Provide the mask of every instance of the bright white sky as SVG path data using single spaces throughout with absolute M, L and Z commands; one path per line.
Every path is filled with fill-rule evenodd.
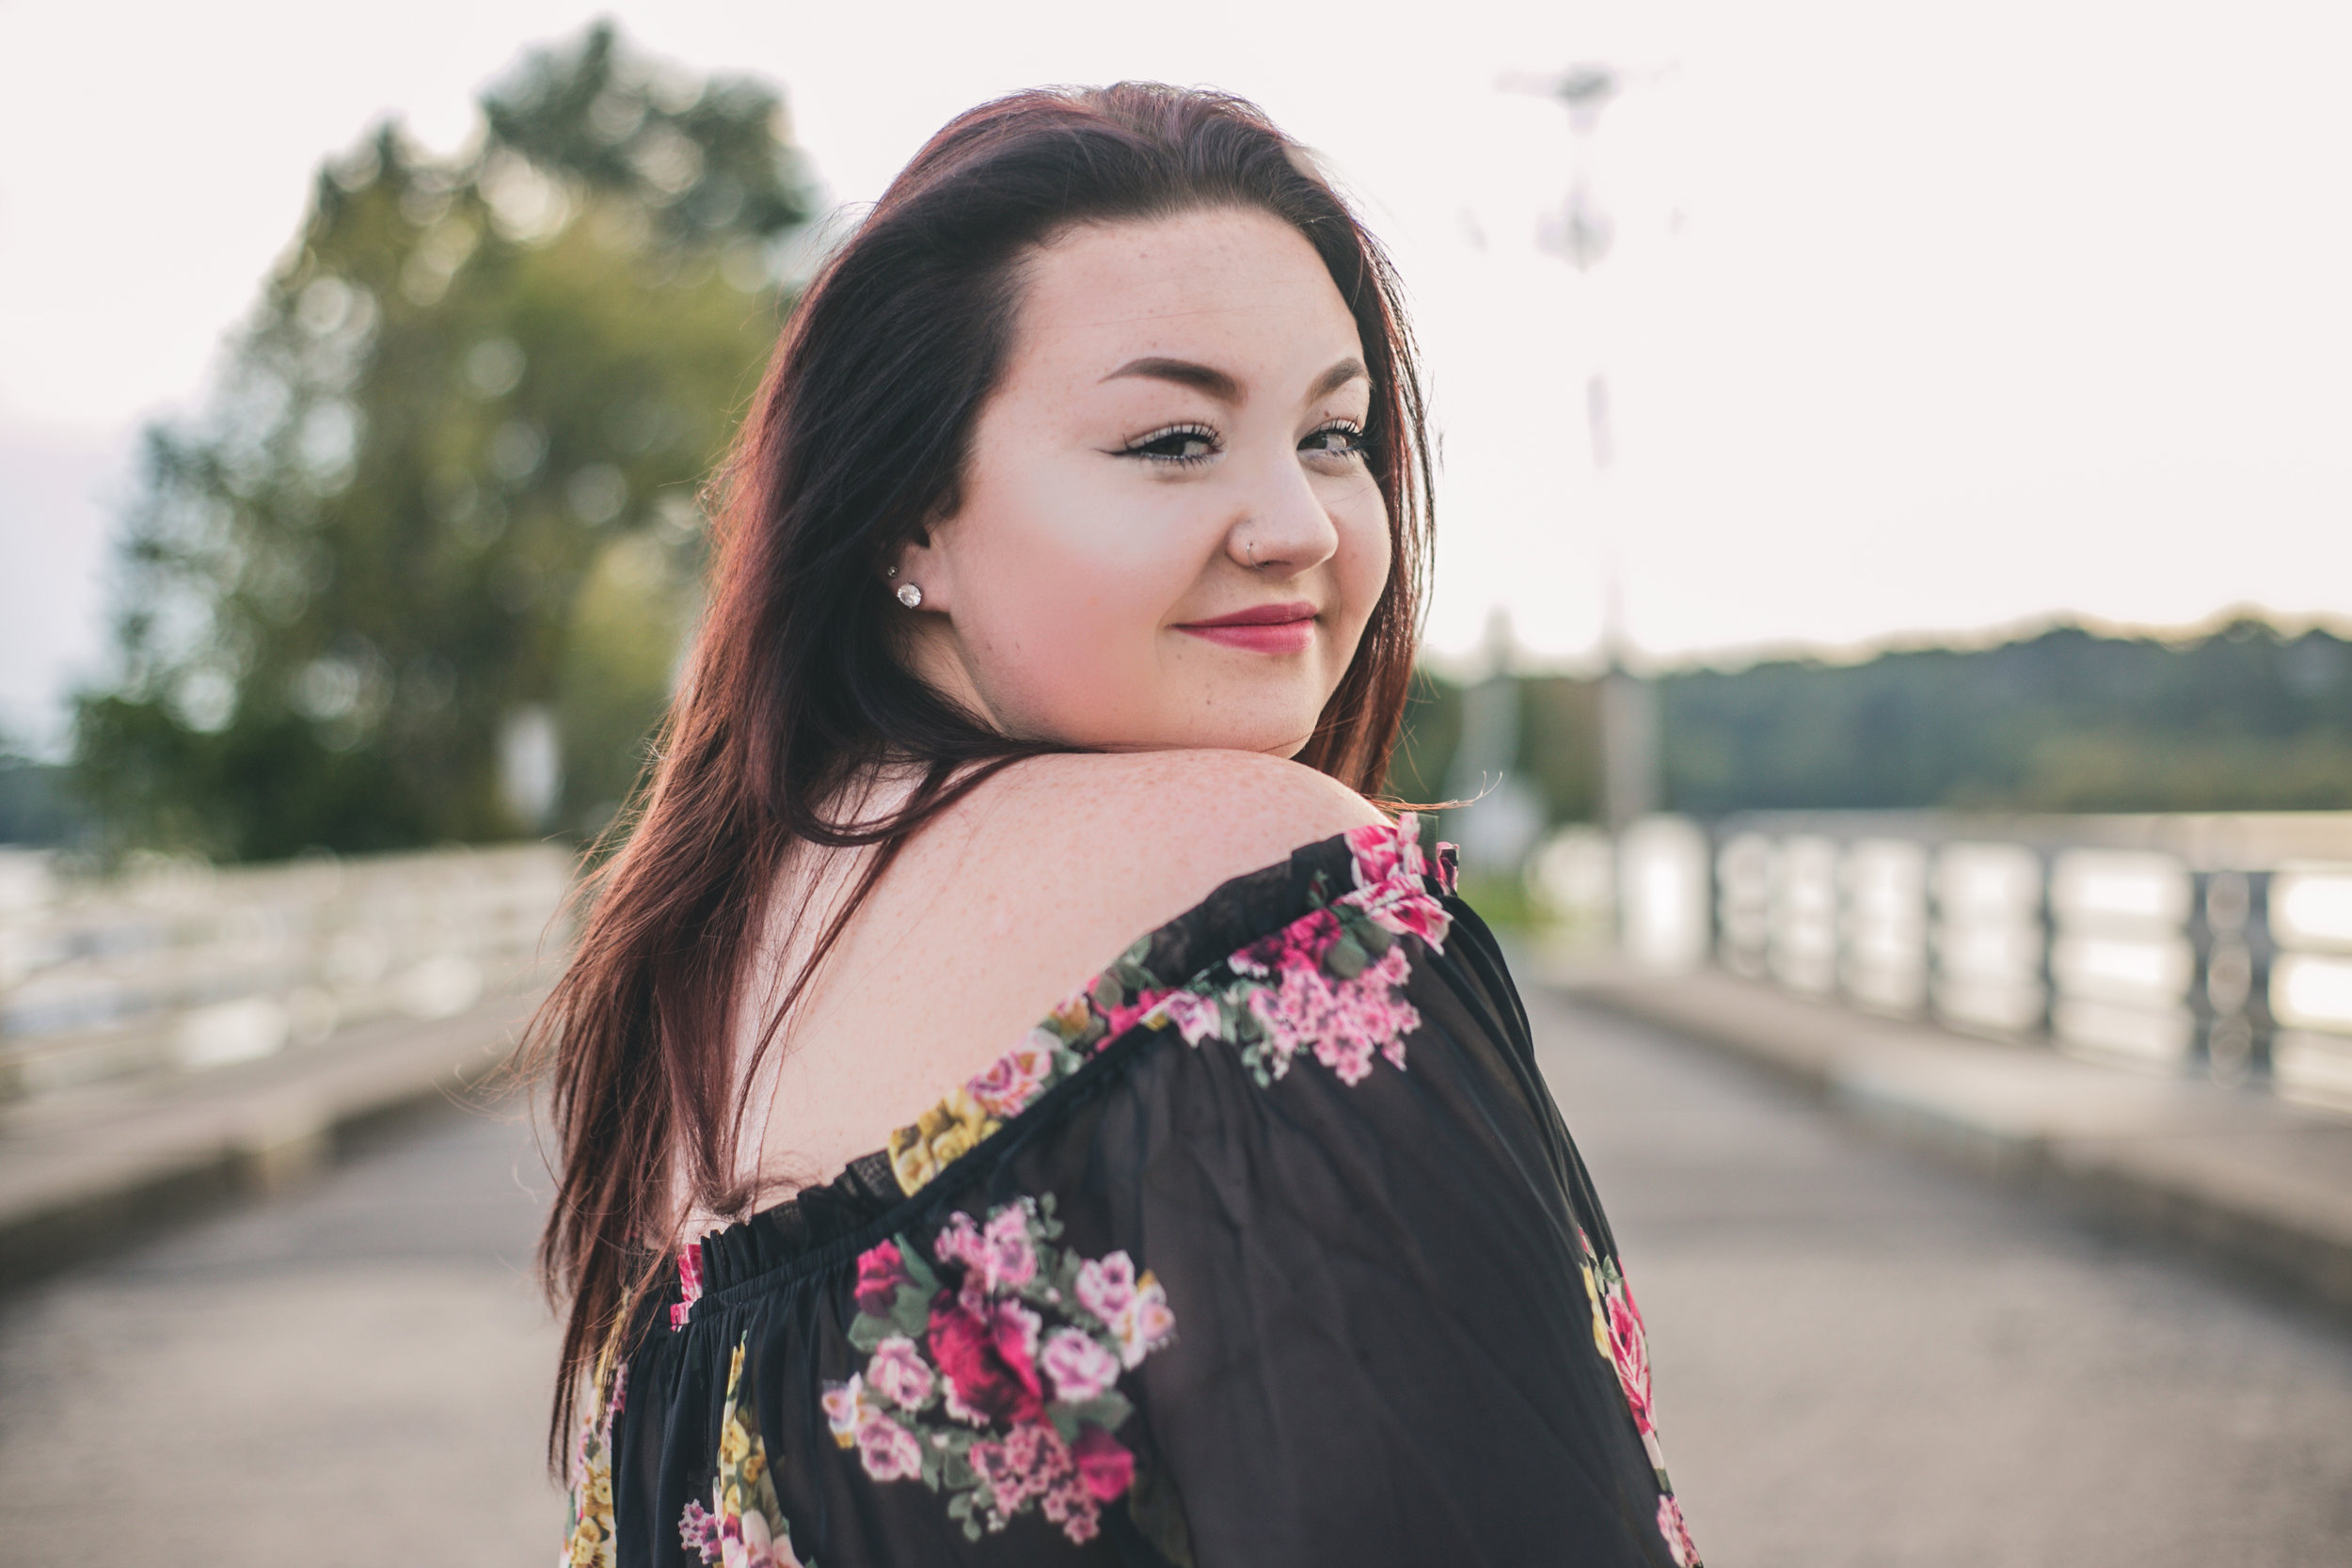
M 2288 618 L 2352 613 L 2352 9 L 2280 0 L 2190 8 L 2105 0 L 1992 0 L 1939 8 L 1864 0 L 1381 3 L 1191 0 L 1181 6 L 672 0 L 606 7 L 640 44 L 694 66 L 774 79 L 832 198 L 866 200 L 951 113 L 1021 85 L 1146 76 L 1242 91 L 1334 163 L 1395 250 L 1417 303 L 1444 441 L 1434 648 L 1469 650 L 1498 603 L 1537 657 L 1589 655 L 1617 559 L 1632 643 L 1660 657 L 1985 631 L 2054 613 L 2175 626 L 2249 603 Z M 54 737 L 56 694 L 102 654 L 105 546 L 141 421 L 197 403 L 217 349 L 299 220 L 314 166 L 389 113 L 437 149 L 466 138 L 475 92 L 529 44 L 567 36 L 597 11 L 555 0 L 409 0 L 396 8 L 253 0 L 100 8 L 0 1 L 0 726 Z M 1536 243 L 1568 180 L 1565 114 L 1499 82 L 1599 58 L 1634 76 L 1595 141 L 1597 193 L 1618 228 L 1613 256 L 1583 277 Z M 1611 378 L 1617 463 L 1596 483 L 1584 436 L 1584 379 L 1597 368 Z

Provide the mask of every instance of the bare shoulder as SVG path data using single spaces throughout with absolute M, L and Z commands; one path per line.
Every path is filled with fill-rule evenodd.
M 992 777 L 914 836 L 877 883 L 793 1028 L 797 1044 L 782 1058 L 765 1154 L 826 1172 L 871 1144 L 877 1130 L 908 1122 L 949 1085 L 983 1069 L 1072 991 L 1116 960 L 1133 942 L 1195 907 L 1220 884 L 1347 830 L 1385 820 L 1377 809 L 1340 784 L 1297 764 L 1248 753 L 1206 751 L 1030 758 Z
M 1089 860 L 1116 876 L 1152 876 L 1154 867 L 1184 881 L 1206 876 L 1215 883 L 1281 860 L 1303 846 L 1387 818 L 1362 796 L 1328 776 L 1292 761 L 1238 751 L 1180 750 L 1132 753 L 1060 755 L 1034 759 L 1009 771 L 993 804 L 1035 842 Z
M 1295 849 L 1386 817 L 1347 786 L 1302 765 L 1256 753 L 1204 750 L 1045 756 L 1019 763 L 979 788 L 943 821 L 934 852 L 954 858 L 961 889 L 950 898 L 1014 895 L 1030 909 L 1053 909 L 1031 927 L 1045 948 L 1041 960 L 1057 975 L 1080 979 L 1115 957 L 1129 942 L 1191 908 L 1225 880 L 1282 861 Z

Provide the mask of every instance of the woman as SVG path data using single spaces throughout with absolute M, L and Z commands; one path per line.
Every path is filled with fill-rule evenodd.
M 732 464 L 709 610 L 639 821 L 604 876 L 577 957 L 546 1010 L 564 1165 L 543 1259 L 570 1303 L 556 1426 L 573 1478 L 573 1563 L 1694 1562 L 1652 1434 L 1642 1334 L 1598 1205 L 1534 1066 L 1524 1018 L 1491 939 L 1403 818 L 1371 805 L 1403 709 L 1426 528 L 1426 453 L 1410 345 L 1384 256 L 1303 155 L 1247 103 L 1130 84 L 1096 92 L 1023 94 L 961 116 L 917 155 L 799 302 Z

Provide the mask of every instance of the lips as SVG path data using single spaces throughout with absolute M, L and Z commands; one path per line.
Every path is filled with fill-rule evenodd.
M 1175 628 L 1212 642 L 1247 651 L 1276 655 L 1303 653 L 1311 644 L 1316 612 L 1314 605 L 1303 600 L 1250 608 L 1210 619 L 1181 625 Z

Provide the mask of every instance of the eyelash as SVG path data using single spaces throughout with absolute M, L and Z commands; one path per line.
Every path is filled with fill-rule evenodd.
M 1216 454 L 1216 432 L 1199 423 L 1167 426 L 1133 439 L 1119 454 L 1149 462 L 1191 467 L 1210 461 Z M 1327 422 L 1310 434 L 1300 448 L 1311 455 L 1350 459 L 1365 455 L 1370 449 L 1362 427 L 1351 420 L 1338 419 Z M 1212 450 L 1200 453 L 1154 452 L 1149 448 L 1177 439 L 1206 442 Z M 1349 437 L 1347 446 L 1336 448 L 1314 448 L 1311 444 L 1336 432 Z
M 1216 433 L 1208 427 L 1197 424 L 1178 424 L 1161 428 L 1136 438 L 1121 450 L 1120 455 L 1134 457 L 1152 463 L 1191 467 L 1209 461 L 1215 454 Z M 1207 444 L 1211 451 L 1193 454 L 1151 451 L 1151 447 L 1176 440 L 1198 440 Z

